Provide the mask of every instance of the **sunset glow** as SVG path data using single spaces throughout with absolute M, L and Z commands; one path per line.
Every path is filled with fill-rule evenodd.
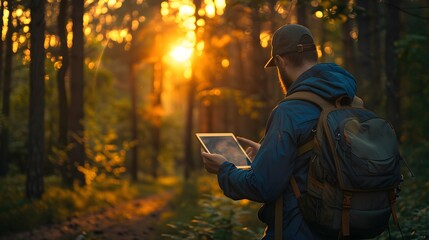
M 190 59 L 192 55 L 193 51 L 193 49 L 192 47 L 182 46 L 183 45 L 175 47 L 170 53 L 170 56 L 176 61 L 181 63 L 186 61 Z

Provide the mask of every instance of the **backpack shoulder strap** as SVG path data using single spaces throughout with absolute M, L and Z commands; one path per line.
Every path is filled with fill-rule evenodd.
M 320 107 L 322 110 L 332 106 L 337 107 L 346 105 L 357 108 L 364 108 L 364 104 L 362 99 L 355 95 L 353 99 L 351 99 L 345 95 L 339 97 L 334 101 L 336 102 L 331 103 L 327 100 L 312 92 L 308 91 L 299 91 L 301 92 L 296 92 L 284 98 L 282 101 L 293 100 L 302 100 L 313 103 Z
M 291 94 L 291 95 L 285 97 L 283 101 L 292 100 L 301 100 L 309 102 L 314 104 L 318 106 L 323 110 L 324 109 L 334 106 L 334 105 L 335 104 L 331 103 L 325 99 L 314 93 L 309 91 L 299 91 L 301 92 L 296 92 Z
M 318 106 L 321 110 L 335 106 L 326 100 L 314 93 L 306 91 L 301 92 L 296 92 L 286 97 L 281 101 L 294 100 L 301 100 L 309 102 L 314 104 Z M 275 228 L 274 226 L 275 234 L 275 240 L 282 240 L 282 234 L 283 228 L 282 230 L 283 215 L 282 217 L 283 211 L 283 197 L 282 195 L 276 200 L 275 207 Z M 297 151 L 297 156 L 300 156 L 305 153 L 313 149 L 314 144 L 313 140 L 312 140 L 300 146 Z M 296 181 L 293 174 L 290 179 L 291 186 L 294 193 L 297 199 L 301 198 L 301 194 Z

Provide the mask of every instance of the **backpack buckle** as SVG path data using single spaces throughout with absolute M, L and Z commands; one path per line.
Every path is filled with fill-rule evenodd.
M 348 209 L 352 208 L 351 207 L 352 199 L 352 194 L 350 193 L 344 193 L 343 200 L 343 208 Z

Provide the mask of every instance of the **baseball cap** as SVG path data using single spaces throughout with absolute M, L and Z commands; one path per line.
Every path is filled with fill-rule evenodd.
M 316 49 L 314 42 L 313 37 L 309 29 L 301 25 L 297 24 L 286 24 L 281 27 L 274 32 L 272 39 L 271 46 L 272 44 L 271 53 L 271 57 L 266 64 L 264 68 L 275 66 L 274 58 L 276 55 L 280 55 L 288 53 L 297 52 L 312 51 Z M 305 36 L 310 37 L 313 43 L 302 43 L 302 40 Z

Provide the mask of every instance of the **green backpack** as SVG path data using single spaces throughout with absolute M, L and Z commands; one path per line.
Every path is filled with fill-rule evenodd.
M 298 156 L 312 150 L 313 152 L 310 162 L 307 183 L 307 192 L 301 194 L 293 175 L 290 180 L 292 188 L 297 198 L 302 215 L 311 228 L 316 230 L 322 236 L 333 238 L 372 238 L 378 236 L 388 228 L 390 216 L 392 216 L 395 224 L 399 227 L 395 205 L 397 190 L 402 180 L 400 169 L 402 160 L 397 143 L 397 137 L 391 124 L 365 108 L 361 102 L 356 106 L 349 101 L 345 97 L 337 99 L 335 103 L 331 103 L 311 92 L 295 92 L 283 100 L 302 100 L 310 102 L 318 106 L 322 110 L 318 121 L 314 140 L 298 148 Z M 282 207 L 283 199 L 278 199 L 276 205 L 275 233 L 276 239 L 281 239 L 282 231 Z

